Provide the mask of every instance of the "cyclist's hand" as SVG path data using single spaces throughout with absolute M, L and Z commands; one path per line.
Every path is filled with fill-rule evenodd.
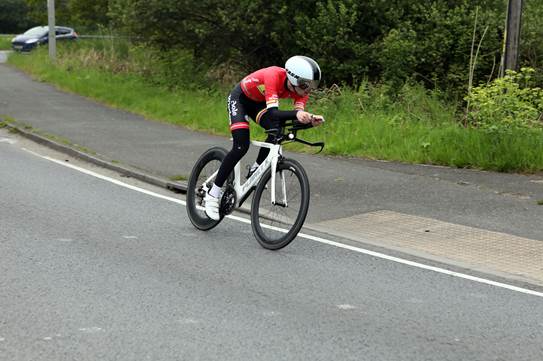
M 319 126 L 324 123 L 324 117 L 321 115 L 311 115 L 311 123 L 313 127 L 315 127 Z
M 303 124 L 307 124 L 311 122 L 312 120 L 312 114 L 309 113 L 301 110 L 297 112 L 296 115 L 298 121 Z

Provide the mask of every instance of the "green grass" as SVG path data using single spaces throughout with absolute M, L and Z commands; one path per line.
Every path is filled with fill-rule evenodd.
M 494 133 L 461 126 L 454 106 L 444 101 L 438 93 L 426 91 L 419 86 L 407 86 L 396 96 L 391 96 L 386 86 L 378 86 L 365 83 L 358 89 L 341 88 L 330 89 L 316 93 L 308 107 L 311 112 L 325 115 L 327 120 L 324 126 L 306 131 L 298 136 L 311 141 L 325 140 L 326 144 L 325 154 L 462 167 L 509 172 L 535 172 L 543 170 L 543 132 L 536 130 Z M 111 106 L 141 114 L 150 119 L 174 124 L 219 135 L 229 136 L 225 100 L 228 90 L 198 89 L 190 84 L 169 87 L 157 72 L 146 76 L 145 68 L 126 59 L 120 60 L 114 55 L 91 51 L 82 44 L 59 48 L 57 64 L 53 65 L 48 61 L 46 50 L 40 49 L 28 57 L 15 54 L 9 58 L 9 63 L 33 75 L 36 79 L 56 84 L 59 88 L 95 99 Z M 251 122 L 251 131 L 255 138 L 263 138 L 263 133 L 257 125 Z M 292 150 L 312 152 L 316 150 L 297 144 L 287 146 Z M 123 49 L 124 55 L 130 57 L 130 50 Z M 142 54 L 135 52 L 134 58 Z
M 12 40 L 14 36 L 12 35 L 0 35 L 0 50 L 10 50 L 11 48 L 11 40 Z

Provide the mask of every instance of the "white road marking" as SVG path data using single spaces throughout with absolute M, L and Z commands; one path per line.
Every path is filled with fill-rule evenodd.
M 338 308 L 342 310 L 349 310 L 356 309 L 356 307 L 352 305 L 346 304 L 341 304 L 336 306 L 338 307 Z
M 87 333 L 97 333 L 103 331 L 103 329 L 99 327 L 91 327 L 87 328 L 80 328 L 79 331 Z
M 4 142 L 5 143 L 14 144 L 18 142 L 14 139 L 8 138 L 0 138 L 0 143 Z
M 264 310 L 263 315 L 269 317 L 279 316 L 280 314 L 279 312 L 275 311 L 265 311 Z
M 383 259 L 410 266 L 435 272 L 480 283 L 489 285 L 543 298 L 543 292 L 539 292 L 532 290 L 486 279 L 438 267 L 427 265 L 378 252 L 333 241 L 323 238 L 302 233 L 297 236 L 310 240 L 329 245 Z M 134 186 L 74 165 L 46 156 L 41 155 L 24 148 L 23 149 L 37 156 L 61 165 L 95 177 L 118 185 L 129 189 L 186 206 L 186 202 L 172 197 L 166 196 Z M 250 219 L 229 215 L 228 218 L 241 222 L 249 224 L 251 223 Z M 277 229 L 275 226 L 269 228 Z M 281 231 L 287 232 L 285 229 Z
M 139 237 L 135 236 L 123 236 L 124 239 L 136 239 Z

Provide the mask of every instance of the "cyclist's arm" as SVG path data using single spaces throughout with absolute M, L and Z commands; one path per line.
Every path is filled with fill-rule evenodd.
M 290 111 L 280 110 L 276 107 L 271 107 L 262 110 L 257 116 L 257 122 L 265 121 L 269 120 L 283 122 L 289 120 L 296 120 L 301 123 L 306 124 L 312 122 L 314 118 L 312 114 L 302 110 L 292 110 Z
M 260 122 L 262 120 L 267 120 L 278 121 L 283 122 L 289 120 L 297 120 L 297 114 L 300 110 L 280 110 L 276 107 L 264 108 L 258 115 L 257 118 L 257 122 Z

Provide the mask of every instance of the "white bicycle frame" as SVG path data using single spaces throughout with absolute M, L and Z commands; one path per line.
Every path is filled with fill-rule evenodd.
M 275 179 L 278 160 L 282 153 L 282 146 L 279 144 L 274 144 L 257 141 L 251 141 L 251 144 L 261 147 L 269 148 L 270 150 L 269 154 L 263 162 L 249 178 L 241 185 L 240 161 L 234 166 L 234 189 L 236 193 L 237 201 L 236 208 L 241 206 L 241 205 L 250 191 L 257 185 L 266 171 L 271 168 L 271 202 L 274 206 L 276 203 L 276 194 Z M 286 185 L 283 173 L 281 173 L 282 205 L 286 207 L 287 206 Z M 207 193 L 209 189 L 207 186 L 216 176 L 218 172 L 217 169 L 203 184 L 203 188 Z

